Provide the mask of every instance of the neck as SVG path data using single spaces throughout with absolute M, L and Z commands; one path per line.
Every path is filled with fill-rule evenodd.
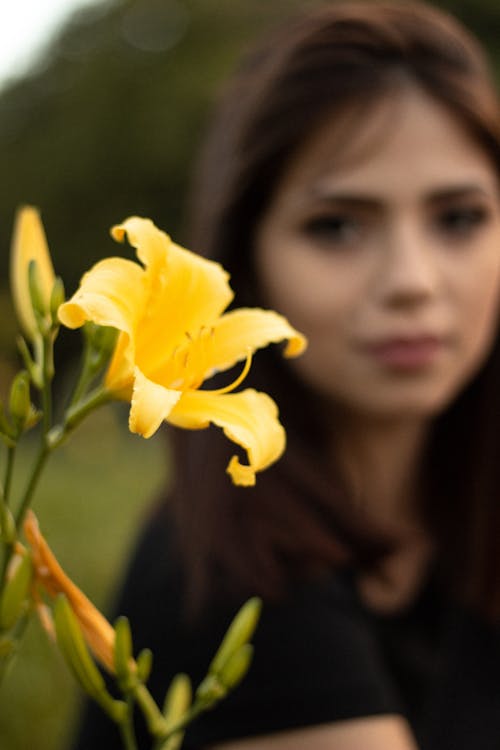
M 334 446 L 335 456 L 344 479 L 360 507 L 375 522 L 402 531 L 420 527 L 418 491 L 417 487 L 420 462 L 428 431 L 428 422 L 419 419 L 383 420 L 350 417 L 341 421 L 340 430 Z

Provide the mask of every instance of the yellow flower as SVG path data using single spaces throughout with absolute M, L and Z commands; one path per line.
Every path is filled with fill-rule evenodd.
M 65 595 L 79 623 L 86 641 L 96 657 L 110 672 L 114 672 L 114 645 L 115 633 L 111 625 L 84 594 L 71 580 L 62 569 L 40 531 L 36 517 L 32 511 L 28 511 L 23 527 L 26 538 L 32 554 L 35 581 L 50 597 L 55 599 L 61 593 Z M 39 601 L 42 623 L 47 630 L 52 631 L 52 623 L 46 608 Z
M 50 300 L 55 278 L 46 238 L 37 208 L 26 206 L 18 210 L 15 221 L 11 250 L 11 286 L 14 304 L 19 322 L 26 336 L 31 340 L 37 338 L 38 332 L 30 294 L 28 271 L 30 261 L 36 261 L 40 295 L 44 310 L 50 311 Z
M 98 325 L 116 327 L 121 333 L 105 379 L 105 386 L 118 398 L 131 401 L 129 424 L 131 430 L 149 438 L 164 420 L 187 429 L 206 428 L 211 422 L 223 429 L 226 436 L 246 450 L 249 463 L 243 465 L 235 455 L 228 464 L 228 471 L 235 483 L 245 485 L 255 484 L 255 472 L 264 469 L 279 458 L 285 447 L 285 433 L 278 419 L 277 407 L 269 396 L 251 389 L 236 393 L 230 393 L 241 381 L 249 366 L 251 354 L 258 348 L 287 339 L 286 356 L 297 356 L 305 347 L 305 339 L 280 314 L 259 309 L 239 309 L 223 314 L 233 297 L 228 275 L 219 264 L 200 257 L 174 243 L 148 219 L 133 217 L 112 229 L 113 238 L 123 240 L 126 234 L 143 265 L 121 258 L 109 258 L 100 262 L 84 275 L 76 294 L 59 308 L 59 318 L 64 325 L 74 329 L 89 319 Z M 199 390 L 204 381 L 212 375 L 246 359 L 245 371 L 232 385 L 219 391 Z

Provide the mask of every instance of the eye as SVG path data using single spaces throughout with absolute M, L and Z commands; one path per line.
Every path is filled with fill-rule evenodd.
M 338 213 L 340 214 L 330 214 L 314 217 L 306 221 L 303 228 L 304 233 L 323 244 L 330 244 L 341 246 L 347 246 L 353 244 L 360 239 L 363 229 L 362 222 L 356 217 Z
M 436 224 L 439 231 L 451 238 L 467 238 L 477 229 L 484 225 L 490 219 L 490 212 L 486 207 L 480 206 L 461 206 L 457 207 L 451 207 L 442 211 L 437 215 Z

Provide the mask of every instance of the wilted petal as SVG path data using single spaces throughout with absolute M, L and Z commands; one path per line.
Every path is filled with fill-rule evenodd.
M 110 624 L 92 603 L 64 572 L 41 533 L 35 516 L 30 510 L 22 527 L 31 550 L 36 580 L 50 596 L 55 597 L 61 593 L 65 594 L 75 615 L 79 622 L 86 640 L 95 655 L 104 666 L 110 671 L 114 671 L 114 630 Z
M 28 269 L 30 261 L 36 260 L 41 295 L 48 311 L 51 294 L 55 279 L 54 272 L 45 234 L 38 210 L 30 206 L 26 206 L 18 210 L 15 221 L 11 249 L 11 286 L 14 304 L 19 322 L 25 334 L 32 340 L 38 333 L 29 290 Z
M 139 434 L 146 438 L 151 437 L 170 413 L 172 409 L 181 397 L 181 391 L 172 390 L 151 381 L 136 367 L 129 419 L 129 427 L 131 432 Z
M 114 327 L 133 336 L 142 313 L 145 307 L 145 287 L 144 270 L 135 262 L 120 258 L 108 258 L 99 262 L 82 277 L 79 288 L 73 296 L 59 308 L 59 320 L 70 329 L 80 327 L 88 320 L 102 326 Z
M 238 393 L 219 394 L 208 391 L 191 391 L 184 393 L 178 403 L 172 410 L 168 418 L 169 422 L 183 428 L 196 429 L 207 427 L 211 423 L 221 427 L 228 438 L 246 450 L 249 464 L 244 466 L 235 455 L 227 466 L 234 483 L 248 486 L 255 484 L 255 473 L 266 468 L 280 457 L 285 447 L 285 432 L 278 420 L 278 410 L 276 404 L 267 394 L 248 389 Z

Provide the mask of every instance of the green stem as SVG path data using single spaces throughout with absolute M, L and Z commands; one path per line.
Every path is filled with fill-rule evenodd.
M 45 437 L 51 428 L 52 420 L 52 400 L 51 383 L 53 376 L 53 340 L 48 334 L 43 341 L 43 383 L 41 391 L 42 399 L 43 421 L 43 433 Z
M 186 712 L 181 720 L 174 724 L 169 725 L 167 730 L 160 738 L 160 750 L 161 748 L 161 743 L 165 742 L 171 736 L 185 730 L 189 724 L 199 715 L 205 711 L 209 706 L 201 702 L 196 704 L 196 703 Z
M 0 659 L 0 684 L 2 683 L 12 663 L 15 659 L 18 652 L 17 645 L 21 640 L 28 624 L 30 616 L 26 615 L 17 623 L 13 634 L 11 635 L 13 648 L 9 654 L 3 655 Z
M 68 408 L 70 411 L 74 405 L 81 401 L 91 381 L 95 374 L 95 371 L 89 360 L 88 345 L 87 346 L 83 358 L 83 366 L 74 389 Z
M 2 555 L 0 573 L 0 593 L 3 593 L 4 587 L 5 585 L 6 575 L 10 559 L 12 555 L 13 545 L 6 543 L 2 545 Z
M 6 469 L 4 483 L 3 500 L 6 506 L 9 501 L 9 496 L 13 472 L 16 448 L 17 447 L 13 446 L 8 448 L 7 457 Z
M 18 529 L 22 523 L 40 476 L 48 457 L 53 450 L 60 445 L 67 436 L 92 410 L 105 403 L 111 398 L 109 392 L 104 389 L 97 389 L 92 394 L 73 411 L 68 413 L 65 423 L 62 427 L 54 426 L 44 437 L 27 487 L 22 498 L 16 518 L 16 525 Z
M 101 387 L 99 387 L 90 392 L 84 400 L 79 402 L 76 406 L 68 409 L 66 419 L 64 425 L 64 433 L 66 434 L 73 429 L 92 411 L 110 401 L 112 397 L 109 391 Z
M 139 684 L 134 690 L 134 697 L 142 711 L 149 730 L 156 737 L 165 733 L 167 727 L 165 719 L 148 689 L 144 684 Z
M 138 748 L 134 730 L 132 716 L 131 711 L 129 711 L 126 719 L 122 722 L 120 722 L 119 727 L 123 744 L 124 750 L 138 750 Z
M 35 489 L 51 450 L 45 438 L 44 438 L 34 465 L 33 471 L 21 500 L 16 517 L 16 526 L 18 530 L 23 522 L 25 515 L 30 503 Z

